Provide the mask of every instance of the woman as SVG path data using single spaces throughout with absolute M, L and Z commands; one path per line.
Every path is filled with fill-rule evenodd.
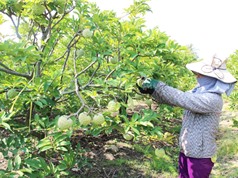
M 184 92 L 169 86 L 162 82 L 152 79 L 145 79 L 141 86 L 137 86 L 142 94 L 150 94 L 159 103 L 161 103 L 180 107 L 185 109 L 179 139 L 180 154 L 179 155 L 179 178 L 208 178 L 214 164 L 211 159 L 216 151 L 216 135 L 218 131 L 219 121 L 220 115 L 222 111 L 223 103 L 221 95 L 225 93 L 229 96 L 234 87 L 236 80 L 226 69 L 225 61 L 215 57 L 211 60 L 205 60 L 198 62 L 188 64 L 185 66 L 196 75 L 198 84 L 192 91 Z

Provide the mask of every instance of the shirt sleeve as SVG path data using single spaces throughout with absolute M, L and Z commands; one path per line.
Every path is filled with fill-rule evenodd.
M 158 103 L 171 105 L 172 106 L 177 106 L 185 109 L 195 113 L 199 113 L 203 114 L 210 113 L 220 113 L 222 109 L 223 102 L 221 96 L 217 94 L 213 93 L 198 93 L 184 92 L 175 88 L 171 87 L 167 85 L 162 82 L 159 82 L 152 96 Z

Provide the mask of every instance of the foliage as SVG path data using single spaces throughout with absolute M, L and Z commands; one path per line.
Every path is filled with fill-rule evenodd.
M 212 173 L 212 177 L 216 178 L 221 177 L 237 177 L 238 173 L 237 171 L 238 169 L 237 161 L 236 161 L 238 157 L 238 151 L 237 146 L 238 140 L 236 136 L 238 131 L 236 127 L 233 127 L 232 122 L 230 122 L 232 117 L 237 117 L 237 116 L 236 112 L 232 112 L 229 110 L 225 110 L 226 114 L 222 117 L 222 120 L 220 126 L 220 130 L 218 142 L 218 146 L 217 153 L 214 158 L 215 165 Z
M 5 0 L 0 2 L 0 12 L 6 16 L 12 21 L 17 39 L 10 39 L 0 42 L 0 72 L 1 80 L 0 91 L 1 127 L 7 131 L 7 136 L 1 138 L 2 146 L 1 150 L 9 161 L 5 174 L 32 175 L 39 173 L 41 177 L 71 175 L 73 167 L 80 168 L 86 164 L 80 145 L 75 148 L 71 142 L 72 136 L 80 130 L 86 135 L 97 136 L 104 133 L 108 135 L 116 131 L 121 135 L 131 131 L 134 135 L 133 141 L 137 141 L 141 139 L 152 138 L 163 141 L 163 129 L 159 126 L 163 118 L 180 117 L 182 112 L 178 111 L 173 115 L 169 115 L 172 109 L 165 106 L 160 115 L 149 109 L 129 116 L 126 109 L 129 107 L 128 98 L 136 99 L 138 93 L 135 87 L 136 80 L 141 76 L 152 77 L 184 90 L 188 88 L 188 84 L 192 80 L 189 73 L 185 72 L 184 65 L 194 59 L 195 55 L 186 47 L 180 45 L 158 29 L 146 29 L 143 16 L 150 9 L 145 0 L 136 1 L 126 10 L 129 16 L 119 19 L 113 11 L 101 11 L 96 5 L 84 0 L 27 0 L 23 1 L 13 0 Z M 81 126 L 77 117 L 85 111 L 92 118 L 101 112 L 106 120 L 99 126 L 90 124 Z M 68 130 L 60 130 L 57 126 L 58 118 L 63 115 L 73 120 L 73 126 Z M 119 102 L 119 108 L 115 111 L 109 111 L 107 107 L 110 101 Z M 8 97 L 7 92 L 13 89 L 17 93 Z M 148 100 L 147 96 L 142 96 L 143 100 Z M 52 158 L 58 159 L 55 163 Z M 11 157 L 7 154 L 11 152 Z
M 236 52 L 232 54 L 229 58 L 227 66 L 228 66 L 229 71 L 233 74 L 236 79 L 238 79 L 238 70 L 236 66 L 238 65 L 238 51 L 236 51 Z M 238 97 L 238 88 L 237 84 L 236 84 L 234 89 L 230 97 L 229 98 L 230 102 L 230 106 L 232 110 L 236 111 L 238 109 L 238 105 L 237 101 Z M 238 127 L 237 126 L 237 119 L 238 118 L 234 119 L 234 126 Z

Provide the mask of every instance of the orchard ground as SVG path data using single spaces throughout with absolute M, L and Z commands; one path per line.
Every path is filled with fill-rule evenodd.
M 225 107 L 229 104 L 225 104 L 222 115 L 220 125 L 220 130 L 218 140 L 217 142 L 218 144 L 217 161 L 213 169 L 211 178 L 237 178 L 238 176 L 238 146 L 237 148 L 238 142 L 238 136 L 237 138 L 238 132 L 238 127 L 234 127 L 233 120 L 231 119 L 236 119 L 237 121 L 238 116 L 238 112 L 230 111 L 228 107 Z
M 176 173 L 171 174 L 162 164 L 160 168 L 165 168 L 165 171 L 156 171 L 152 166 L 150 158 L 146 157 L 144 153 L 148 146 L 141 143 L 135 143 L 132 141 L 127 141 L 120 135 L 116 133 L 109 136 L 103 135 L 98 138 L 86 136 L 79 132 L 72 138 L 72 143 L 77 143 L 79 139 L 81 146 L 85 148 L 85 162 L 81 169 L 76 168 L 72 170 L 75 174 L 75 177 L 116 178 L 132 177 L 149 178 L 170 178 L 177 177 Z M 218 144 L 217 160 L 212 173 L 211 178 L 233 178 L 238 177 L 238 136 L 238 127 L 233 127 L 233 123 L 232 119 L 238 117 L 238 112 L 234 112 L 229 110 L 226 103 L 221 119 L 220 129 L 217 142 Z M 7 161 L 0 154 L 0 169 L 7 169 Z M 56 160 L 52 159 L 53 163 Z M 172 166 L 176 169 L 175 165 Z M 176 148 L 176 145 L 172 146 Z

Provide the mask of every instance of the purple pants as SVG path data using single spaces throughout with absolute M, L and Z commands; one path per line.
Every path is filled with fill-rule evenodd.
M 180 151 L 179 158 L 179 178 L 209 178 L 212 168 L 214 164 L 211 160 L 211 158 L 193 158 L 185 156 L 185 154 L 181 152 Z

